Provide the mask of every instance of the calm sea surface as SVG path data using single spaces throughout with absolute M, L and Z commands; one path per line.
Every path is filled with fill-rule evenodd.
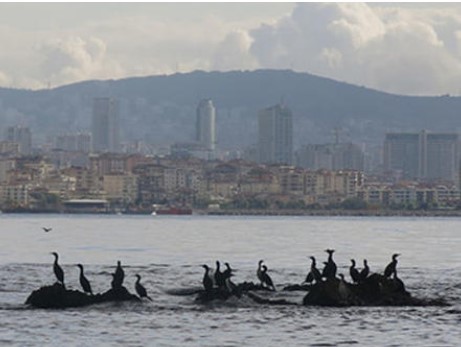
M 0 346 L 299 346 L 461 346 L 461 218 L 287 217 L 206 217 L 31 215 L 3 215 L 0 220 Z M 259 258 L 264 260 L 277 287 L 302 282 L 310 265 L 308 256 L 315 255 L 320 263 L 326 259 L 325 248 L 334 248 L 338 272 L 347 275 L 350 259 L 355 258 L 361 268 L 363 258 L 368 260 L 371 271 L 382 272 L 394 252 L 402 253 L 399 259 L 399 276 L 414 296 L 425 298 L 446 298 L 449 307 L 349 308 L 323 308 L 296 306 L 272 306 L 257 304 L 247 297 L 206 305 L 194 302 L 195 295 L 177 295 L 201 286 L 203 271 L 200 265 L 206 263 L 214 267 L 215 260 L 226 261 L 238 270 L 233 282 L 257 281 L 255 272 Z M 86 308 L 59 310 L 30 309 L 23 305 L 30 292 L 42 286 L 54 283 L 51 251 L 58 251 L 68 288 L 79 289 L 77 263 L 82 263 L 96 293 L 108 290 L 116 262 L 120 259 L 125 269 L 125 286 L 134 293 L 135 274 L 139 273 L 153 302 L 94 305 Z M 304 292 L 276 292 L 273 297 L 283 297 L 299 305 L 302 300 Z M 43 226 L 54 228 L 48 234 L 41 230 Z

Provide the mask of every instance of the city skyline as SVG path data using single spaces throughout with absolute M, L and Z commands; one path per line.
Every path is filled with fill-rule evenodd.
M 31 89 L 47 88 L 93 79 L 118 79 L 136 76 L 159 75 L 198 70 L 213 71 L 252 70 L 264 68 L 285 69 L 310 73 L 396 94 L 419 95 L 461 94 L 457 81 L 461 75 L 460 47 L 461 5 L 457 3 L 190 3 L 177 4 L 155 3 L 1 3 L 0 8 L 0 39 L 3 49 L 0 58 L 0 86 Z

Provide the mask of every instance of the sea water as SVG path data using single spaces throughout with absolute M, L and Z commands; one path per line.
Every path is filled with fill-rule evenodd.
M 52 215 L 2 214 L 0 221 L 0 346 L 335 346 L 348 345 L 371 346 L 459 346 L 461 341 L 461 218 L 399 217 L 255 217 L 80 215 Z M 339 270 L 349 281 L 348 268 L 353 257 L 361 269 L 363 259 L 367 259 L 372 272 L 382 272 L 394 253 L 401 253 L 398 265 L 399 275 L 412 295 L 421 298 L 444 298 L 449 305 L 442 307 L 361 307 L 339 308 L 305 307 L 301 305 L 304 292 L 282 292 L 284 285 L 302 283 L 310 267 L 310 255 L 316 256 L 320 268 L 327 257 L 326 248 L 335 248 L 334 258 Z M 82 263 L 95 293 L 110 289 L 111 275 L 119 259 L 125 270 L 125 287 L 134 293 L 135 274 L 140 274 L 144 286 L 153 300 L 140 303 L 105 303 L 88 307 L 59 310 L 32 309 L 23 304 L 31 291 L 55 282 L 52 251 L 59 252 L 59 261 L 64 270 L 66 287 L 80 290 L 77 263 Z M 236 270 L 233 282 L 256 281 L 256 270 L 259 259 L 264 260 L 277 289 L 274 298 L 283 298 L 295 304 L 275 306 L 259 304 L 247 297 L 206 304 L 197 303 L 194 295 L 182 295 L 201 287 L 204 263 L 214 268 L 216 260 L 230 263 Z M 45 233 L 41 227 L 52 227 L 51 231 Z

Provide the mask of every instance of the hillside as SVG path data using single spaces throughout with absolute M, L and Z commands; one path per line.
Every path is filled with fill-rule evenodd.
M 30 126 L 36 142 L 43 142 L 51 135 L 80 130 L 90 130 L 92 97 L 111 96 L 119 99 L 124 140 L 143 140 L 150 143 L 158 144 L 192 140 L 194 134 L 195 108 L 200 98 L 212 98 L 217 110 L 218 142 L 221 147 L 237 148 L 255 143 L 256 131 L 256 114 L 259 109 L 270 106 L 283 100 L 293 111 L 295 119 L 295 145 L 331 142 L 333 128 L 340 128 L 340 140 L 364 143 L 373 146 L 381 144 L 386 131 L 418 131 L 422 129 L 445 132 L 458 130 L 461 111 L 461 98 L 445 96 L 429 97 L 415 97 L 394 95 L 308 74 L 282 70 L 259 70 L 236 72 L 195 72 L 165 76 L 136 77 L 118 80 L 81 82 L 53 89 L 36 91 L 0 89 L 0 120 L 3 128 L 10 125 L 22 124 Z

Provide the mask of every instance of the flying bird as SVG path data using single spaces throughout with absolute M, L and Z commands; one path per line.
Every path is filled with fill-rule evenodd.
M 52 230 L 52 228 L 51 227 L 47 228 L 48 227 L 42 227 L 42 229 L 46 232 L 48 232 Z

